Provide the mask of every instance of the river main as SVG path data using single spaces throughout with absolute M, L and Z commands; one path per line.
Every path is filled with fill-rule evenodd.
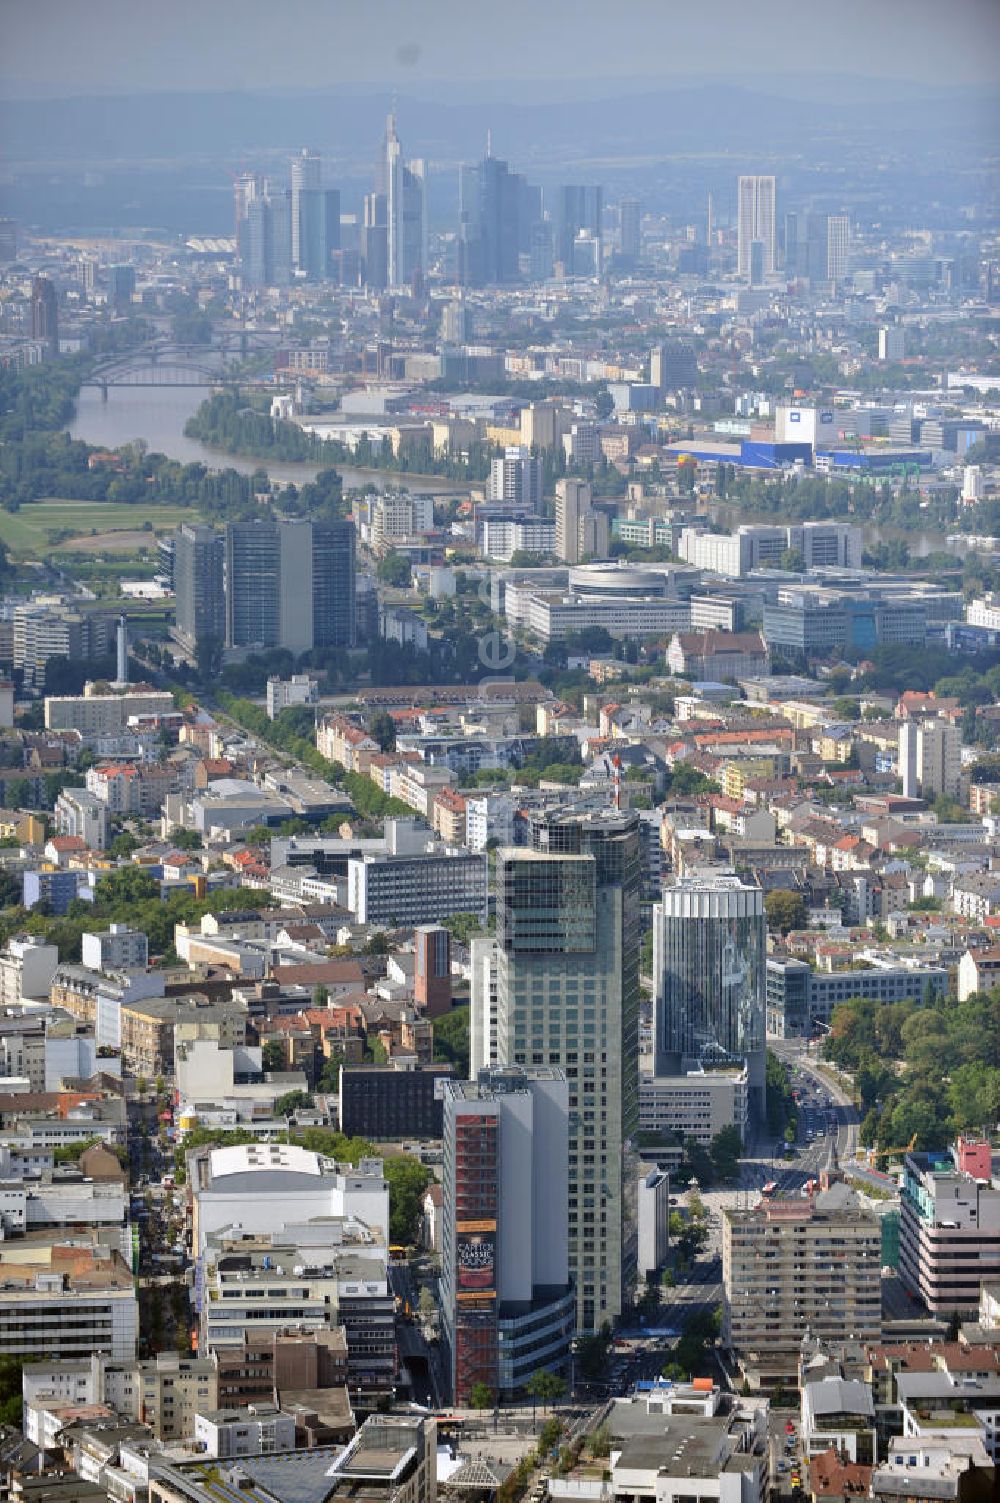
M 182 463 L 200 462 L 212 469 L 232 468 L 247 475 L 263 467 L 276 482 L 300 484 L 315 477 L 321 466 L 309 462 L 256 460 L 243 456 L 231 456 L 184 434 L 184 426 L 204 398 L 205 388 L 194 387 L 137 388 L 124 386 L 111 388 L 105 401 L 97 388 L 83 387 L 77 399 L 77 413 L 68 430 L 72 436 L 110 449 L 142 437 L 151 451 L 159 452 Z M 380 487 L 395 484 L 420 493 L 452 493 L 469 489 L 452 480 L 412 477 L 402 473 L 349 467 L 336 465 L 346 489 L 362 488 L 371 482 Z M 946 543 L 945 534 L 928 530 L 908 531 L 891 526 L 861 523 L 865 546 L 902 538 L 916 557 L 947 548 L 961 555 L 969 545 Z M 715 518 L 727 525 L 776 519 L 741 515 L 733 504 L 719 503 L 708 508 Z
M 68 427 L 72 437 L 110 449 L 140 438 L 146 442 L 150 451 L 161 453 L 181 463 L 202 463 L 212 469 L 232 468 L 247 475 L 263 467 L 276 482 L 300 484 L 314 478 L 323 466 L 303 461 L 278 461 L 230 455 L 187 436 L 183 429 L 206 395 L 205 387 L 111 387 L 105 401 L 98 389 L 86 386 L 78 394 L 76 415 Z M 353 468 L 336 463 L 346 489 L 360 488 L 372 482 L 380 486 L 397 484 L 416 492 L 441 493 L 467 489 L 453 480 L 410 477 L 400 473 Z

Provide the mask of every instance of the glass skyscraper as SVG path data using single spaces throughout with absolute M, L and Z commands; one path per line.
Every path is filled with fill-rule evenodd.
M 669 1075 L 685 1069 L 747 1062 L 748 1081 L 758 1113 L 763 1106 L 765 1042 L 766 923 L 762 891 L 729 872 L 693 876 L 663 890 L 662 899 L 653 909 L 656 1075 Z

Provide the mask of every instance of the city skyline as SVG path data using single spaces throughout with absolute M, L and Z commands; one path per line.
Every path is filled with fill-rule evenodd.
M 286 1503 L 436 1503 L 439 1497 L 776 1503 L 931 1494 L 978 1503 L 1000 1452 L 1000 216 L 1000 0 L 872 0 L 510 5 L 502 11 L 455 0 L 219 0 L 207 7 L 12 0 L 0 70 L 0 927 L 0 1395 L 9 1490 L 210 1503 L 221 1490 Z

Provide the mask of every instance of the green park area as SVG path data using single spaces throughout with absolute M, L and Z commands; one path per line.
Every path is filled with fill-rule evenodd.
M 47 499 L 23 504 L 18 511 L 0 510 L 0 539 L 12 555 L 23 557 L 42 556 L 56 548 L 65 551 L 103 553 L 111 552 L 132 553 L 151 544 L 154 534 L 172 530 L 182 521 L 197 520 L 197 510 L 181 505 L 159 504 L 150 507 L 99 501 Z

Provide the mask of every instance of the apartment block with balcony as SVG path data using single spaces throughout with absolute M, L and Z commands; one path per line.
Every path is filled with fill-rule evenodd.
M 863 1210 L 856 1194 L 838 1183 L 814 1198 L 763 1200 L 753 1209 L 728 1208 L 723 1214 L 723 1344 L 735 1353 L 751 1387 L 795 1382 L 801 1342 L 807 1331 L 827 1344 L 849 1340 L 878 1341 L 881 1333 L 881 1237 L 878 1218 Z
M 932 1314 L 949 1317 L 956 1311 L 973 1316 L 979 1308 L 982 1285 L 1000 1278 L 1000 1191 L 992 1178 L 992 1157 L 988 1143 L 961 1138 L 951 1151 L 908 1154 L 905 1160 L 900 1213 L 900 1276 L 907 1289 L 925 1304 Z

